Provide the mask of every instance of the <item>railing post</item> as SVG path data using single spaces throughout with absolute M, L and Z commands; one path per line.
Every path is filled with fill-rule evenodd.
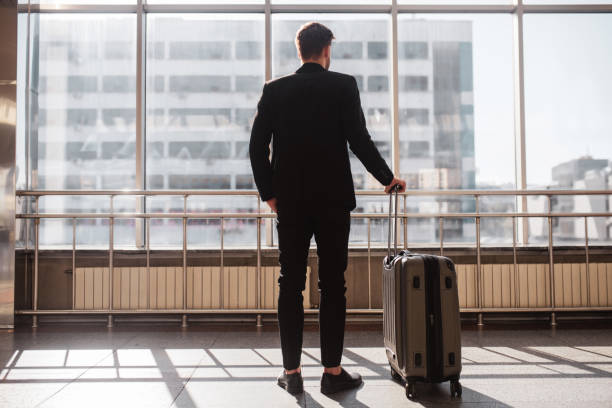
M 183 297 L 182 306 L 183 310 L 187 310 L 187 200 L 188 196 L 186 193 L 184 196 L 182 224 L 183 245 L 182 252 L 182 257 L 183 265 L 182 269 L 183 275 Z M 183 328 L 187 327 L 187 315 L 183 313 L 182 322 L 182 326 Z M 193 281 L 192 286 L 193 288 Z
M 443 256 L 443 252 L 444 248 L 443 243 L 443 236 L 444 238 L 443 231 L 443 218 L 440 214 L 439 219 L 439 230 L 440 248 L 440 256 Z
M 110 206 L 111 216 L 109 219 L 109 307 L 108 311 L 109 311 L 107 322 L 107 327 L 112 329 L 113 325 L 113 318 L 112 314 L 113 308 L 113 286 L 114 282 L 113 275 L 113 264 L 114 230 L 114 221 L 113 212 L 114 214 L 113 200 L 114 196 L 112 194 L 110 197 Z
M 481 262 L 481 253 L 480 222 L 481 220 L 479 215 L 480 213 L 480 203 L 479 196 L 475 194 L 475 203 L 476 215 L 475 219 L 476 227 L 476 239 L 477 261 L 477 289 L 478 287 L 477 296 L 477 304 L 479 309 L 478 318 L 478 325 L 481 326 L 483 325 L 483 321 L 482 310 L 483 306 L 482 302 L 483 296 L 482 273 Z
M 256 305 L 257 309 L 261 309 L 261 292 L 262 286 L 261 281 L 262 277 L 261 270 L 261 218 L 258 213 L 258 217 L 256 218 L 257 226 L 257 240 L 256 259 L 257 263 L 256 268 L 256 283 L 257 281 Z
M 584 218 L 584 223 L 585 245 L 585 253 L 586 275 L 586 286 L 587 296 L 586 307 L 591 306 L 590 285 L 590 269 L 589 262 L 590 264 L 589 255 L 589 246 L 588 223 L 588 218 L 586 215 Z
M 76 256 L 76 218 L 73 217 L 72 220 L 72 310 L 75 310 L 76 302 L 75 296 L 76 296 Z
M 146 232 L 145 237 L 146 243 L 145 241 L 146 249 L 146 269 L 147 289 L 147 293 L 146 297 L 147 301 L 147 309 L 150 309 L 150 300 L 151 296 L 150 291 L 150 279 L 151 281 L 150 274 L 150 217 L 145 217 L 145 224 Z
M 548 203 L 548 241 L 549 263 L 549 271 L 550 299 L 552 312 L 551 313 L 551 326 L 556 326 L 556 317 L 555 310 L 556 306 L 555 293 L 554 261 L 553 254 L 553 240 L 552 217 L 552 199 L 551 195 L 547 195 Z
M 516 216 L 512 217 L 513 241 L 513 269 L 514 275 L 513 275 L 515 306 L 518 309 L 520 301 L 519 291 L 518 272 L 517 249 L 517 229 Z
M 367 217 L 367 250 L 368 272 L 368 308 L 370 309 L 372 308 L 371 285 L 371 218 Z
M 224 272 L 224 218 L 222 215 L 220 218 L 220 278 L 220 308 L 224 308 L 225 303 L 224 294 L 224 283 L 225 279 Z M 229 290 L 229 284 L 228 287 Z
M 404 249 L 408 250 L 408 241 L 407 228 L 408 218 L 406 214 L 407 214 L 407 195 L 404 194 L 403 198 L 404 198 L 403 202 L 404 206 L 403 207 L 404 211 L 403 212 L 403 217 L 402 217 L 404 229 Z
M 39 227 L 40 219 L 37 217 L 35 220 L 35 242 L 34 265 L 33 293 L 33 309 L 35 313 L 38 309 L 38 286 L 39 264 Z M 38 327 L 38 315 L 34 313 L 32 320 L 32 327 L 34 328 Z M 38 216 L 38 203 L 36 204 L 37 211 Z M 36 201 L 38 202 L 38 196 Z

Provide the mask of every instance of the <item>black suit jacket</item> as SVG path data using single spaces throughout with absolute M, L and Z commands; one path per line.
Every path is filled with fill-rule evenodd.
M 318 63 L 306 63 L 294 73 L 268 82 L 264 85 L 251 133 L 249 153 L 256 186 L 263 201 L 276 197 L 279 209 L 321 209 L 331 207 L 341 207 L 352 211 L 356 206 L 354 188 L 347 145 L 377 180 L 385 186 L 391 183 L 393 174 L 380 154 L 367 131 L 356 81 L 352 76 L 326 70 Z M 269 145 L 272 138 L 272 161 L 269 160 Z

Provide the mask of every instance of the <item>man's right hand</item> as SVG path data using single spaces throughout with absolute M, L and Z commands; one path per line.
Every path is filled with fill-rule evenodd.
M 277 202 L 276 198 L 272 198 L 272 199 L 266 201 L 266 202 L 272 211 L 276 213 L 277 211 Z
M 400 186 L 400 190 L 399 188 L 398 192 L 401 193 L 405 192 L 406 188 L 406 184 L 405 180 L 399 179 L 394 177 L 390 184 L 389 185 L 385 187 L 385 193 L 390 193 L 392 188 L 396 185 L 399 184 Z

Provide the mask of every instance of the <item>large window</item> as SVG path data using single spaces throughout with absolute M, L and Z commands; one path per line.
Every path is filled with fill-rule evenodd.
M 320 21 L 333 31 L 331 70 L 355 76 L 370 135 L 389 166 L 415 190 L 611 189 L 612 129 L 612 13 L 592 4 L 611 1 L 558 0 L 577 5 L 576 14 L 545 0 L 527 0 L 510 10 L 511 0 L 419 0 L 418 4 L 436 7 L 435 13 L 422 13 L 412 0 L 314 0 L 310 1 L 284 0 L 181 0 L 147 0 L 141 9 L 136 0 L 39 0 L 29 15 L 22 5 L 19 20 L 17 183 L 19 189 L 66 190 L 136 189 L 165 190 L 255 190 L 248 150 L 252 120 L 265 81 L 297 71 L 300 65 L 294 40 L 297 29 L 307 21 Z M 406 208 L 410 213 L 471 213 L 478 207 L 474 196 L 435 196 L 406 198 Z M 256 197 L 190 196 L 187 211 L 224 212 L 252 212 L 258 209 Z M 109 211 L 109 197 L 58 196 L 40 198 L 39 212 Z M 480 212 L 548 211 L 549 200 L 545 195 L 520 200 L 512 196 L 483 197 L 478 203 Z M 114 198 L 113 211 L 183 212 L 184 202 L 179 198 Z M 555 196 L 549 201 L 553 212 L 602 212 L 611 209 L 610 196 Z M 350 240 L 355 245 L 386 243 L 386 221 L 354 219 Z M 187 238 L 190 246 L 217 246 L 221 237 L 221 221 L 191 220 Z M 105 245 L 109 230 L 109 220 L 95 219 L 77 222 L 77 242 L 81 247 Z M 182 246 L 182 224 L 178 218 L 152 221 L 152 235 L 158 248 Z M 441 238 L 438 218 L 408 220 L 408 242 L 436 245 Z M 513 235 L 511 218 L 481 219 L 480 230 L 483 244 L 507 244 Z M 462 245 L 475 242 L 476 228 L 472 217 L 444 221 L 443 241 Z M 41 220 L 41 245 L 64 245 L 72 243 L 71 220 Z M 228 220 L 223 229 L 225 245 L 255 245 L 255 221 Z M 117 246 L 140 246 L 144 241 L 143 221 L 116 220 L 114 232 Z M 547 219 L 517 220 L 517 236 L 520 243 L 547 244 Z M 584 239 L 584 218 L 554 220 L 554 243 L 576 243 Z M 350 151 L 351 167 L 357 191 L 383 189 Z M 611 242 L 612 228 L 605 217 L 588 217 L 586 229 L 592 242 Z M 359 195 L 356 212 L 387 212 L 387 197 Z M 264 242 L 276 241 L 271 222 L 263 227 Z M 33 199 L 21 200 L 34 212 Z M 482 4 L 478 14 L 467 13 Z M 70 4 L 70 12 L 63 11 L 62 4 Z
M 574 14 L 541 14 L 525 16 L 525 76 L 527 181 L 530 188 L 545 189 L 612 190 L 612 77 L 612 15 Z M 555 196 L 551 203 L 554 212 L 604 212 L 610 210 L 612 202 L 609 196 Z M 584 243 L 585 229 L 583 218 L 560 218 L 553 223 L 553 236 L 556 244 Z M 612 233 L 609 220 L 602 217 L 588 218 L 589 239 L 593 242 L 609 241 Z M 548 202 L 545 197 L 530 197 L 528 205 L 530 211 L 548 211 Z M 530 222 L 530 235 L 535 240 L 544 240 L 547 235 L 546 225 Z
M 148 55 L 146 63 L 147 86 L 146 99 L 148 115 L 146 136 L 147 144 L 146 165 L 147 187 L 159 189 L 255 189 L 248 154 L 248 144 L 253 116 L 264 82 L 264 20 L 262 15 L 242 14 L 154 14 L 147 17 L 147 48 L 155 47 L 156 53 Z M 257 201 L 252 198 L 227 201 L 218 197 L 190 199 L 201 203 L 199 207 L 202 211 L 249 212 L 257 210 Z M 220 227 L 218 222 L 197 223 L 195 219 L 190 223 L 189 240 L 191 245 L 216 245 L 219 241 Z M 251 223 L 246 221 L 237 225 L 224 237 L 226 245 L 249 241 L 249 245 L 255 245 Z M 181 242 L 174 234 L 166 234 L 167 241 L 160 237 L 159 244 L 176 245 Z M 159 201 L 159 211 L 174 211 L 169 202 Z M 170 228 L 175 220 L 159 220 Z
M 28 187 L 36 189 L 110 189 L 109 179 L 121 177 L 121 188 L 136 188 L 135 142 L 136 16 L 115 14 L 33 14 L 30 27 L 30 91 L 29 131 L 31 179 Z
M 526 15 L 524 24 L 525 34 L 525 75 L 527 171 L 529 187 L 537 188 L 607 189 L 606 176 L 612 156 L 612 64 L 612 15 L 573 14 L 555 15 Z
M 402 14 L 399 19 L 398 34 L 400 172 L 411 189 L 435 190 L 440 189 L 515 188 L 514 147 L 514 116 L 512 50 L 512 18 L 507 15 L 452 15 L 444 14 L 426 15 Z
M 147 18 L 148 49 L 154 46 L 158 53 L 147 55 L 147 110 L 155 115 L 147 115 L 147 184 L 156 188 L 177 189 L 228 189 L 250 184 L 243 176 L 251 173 L 248 157 L 242 150 L 249 139 L 251 123 L 264 81 L 263 20 L 262 15 L 174 14 L 153 14 Z

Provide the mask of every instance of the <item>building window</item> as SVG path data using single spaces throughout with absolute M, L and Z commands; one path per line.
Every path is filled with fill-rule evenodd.
M 230 41 L 178 41 L 169 43 L 169 53 L 170 59 L 191 60 L 225 60 L 230 59 Z
M 162 175 L 157 174 L 155 175 L 150 175 L 146 178 L 148 179 L 147 186 L 148 189 L 164 189 L 164 176 Z
M 182 127 L 217 127 L 226 126 L 231 123 L 231 109 L 227 108 L 210 108 L 206 109 L 192 108 L 182 108 L 178 109 L 169 109 L 169 125 L 178 125 Z
M 122 41 L 114 41 L 110 42 L 106 42 L 104 45 L 104 58 L 110 60 L 126 60 L 133 58 L 133 55 L 130 42 Z
M 164 92 L 165 88 L 165 77 L 161 75 L 154 75 L 156 76 L 151 76 L 147 77 L 147 88 L 154 92 Z
M 160 41 L 156 41 L 154 42 L 148 42 L 147 45 L 147 58 L 158 59 L 164 59 L 165 57 L 165 42 Z
M 431 156 L 430 151 L 430 143 L 427 141 L 409 141 L 408 144 L 408 148 L 407 157 L 412 158 L 423 158 Z
M 103 123 L 109 127 L 116 127 L 120 129 L 123 129 L 131 127 L 135 124 L 136 114 L 136 109 L 102 109 Z
M 251 189 L 255 188 L 255 186 L 254 181 L 252 175 L 236 175 L 236 189 Z
M 427 76 L 414 76 L 408 75 L 410 76 L 399 76 L 399 90 L 404 92 L 415 91 L 428 91 L 428 80 Z
M 406 125 L 410 126 L 419 125 L 423 126 L 429 124 L 429 110 L 422 108 L 407 108 L 399 110 L 399 120 L 401 125 Z
M 255 115 L 256 110 L 249 108 L 236 108 L 235 111 L 235 124 L 243 126 L 252 126 L 252 121 Z
M 389 109 L 385 108 L 368 108 L 367 113 L 367 126 L 383 126 L 387 125 L 390 121 L 390 116 Z
M 237 159 L 248 159 L 249 157 L 249 142 L 237 141 L 235 144 L 235 153 L 234 158 Z
M 371 41 L 367 43 L 368 47 L 368 59 L 387 59 L 387 53 L 388 43 L 380 41 Z
M 97 158 L 97 153 L 96 148 L 98 147 L 94 144 L 86 144 L 82 142 L 67 142 L 65 146 L 66 153 L 66 160 L 70 160 L 74 161 L 81 160 L 91 160 Z
M 368 77 L 368 92 L 388 92 L 389 88 L 388 77 L 386 76 L 373 75 Z
M 383 141 L 376 141 L 375 139 L 374 143 L 378 149 L 381 155 L 385 160 L 389 160 L 391 156 L 390 151 L 391 153 L 391 145 L 389 142 Z
M 362 92 L 364 91 L 364 86 L 363 88 L 364 82 L 363 75 L 354 75 L 358 88 L 359 91 Z
M 136 82 L 135 77 L 131 76 L 116 75 L 114 76 L 103 76 L 103 91 L 109 93 L 134 93 L 136 90 Z
M 216 92 L 230 92 L 231 88 L 230 84 L 231 82 L 229 76 L 212 75 L 184 75 L 180 76 L 169 76 L 169 91 L 179 93 L 193 93 Z
M 68 76 L 67 81 L 67 89 L 69 93 L 74 94 L 88 93 L 97 92 L 97 77 L 93 76 L 82 76 Z
M 66 125 L 72 127 L 95 126 L 97 119 L 97 109 L 66 109 Z
M 102 158 L 107 160 L 112 159 L 130 159 L 135 158 L 135 143 L 113 142 L 102 142 Z
M 401 59 L 428 59 L 428 43 L 426 42 L 398 41 L 398 57 Z
M 237 41 L 235 45 L 236 49 L 236 60 L 257 60 L 262 58 L 262 43 L 258 41 Z
M 172 157 L 182 159 L 226 159 L 230 158 L 231 142 L 169 142 L 169 156 Z
M 280 41 L 275 43 L 275 48 L 274 53 L 278 58 L 287 59 L 297 59 L 298 54 L 295 43 L 290 41 Z
M 169 177 L 169 189 L 176 189 L 229 189 L 231 186 L 231 177 L 228 175 L 175 175 L 171 174 Z
M 263 78 L 260 76 L 236 76 L 235 81 L 235 90 L 238 92 L 260 92 L 263 88 Z
M 361 59 L 363 56 L 363 46 L 362 42 L 352 41 L 341 41 L 337 42 L 333 42 L 332 49 L 332 57 L 340 59 Z

